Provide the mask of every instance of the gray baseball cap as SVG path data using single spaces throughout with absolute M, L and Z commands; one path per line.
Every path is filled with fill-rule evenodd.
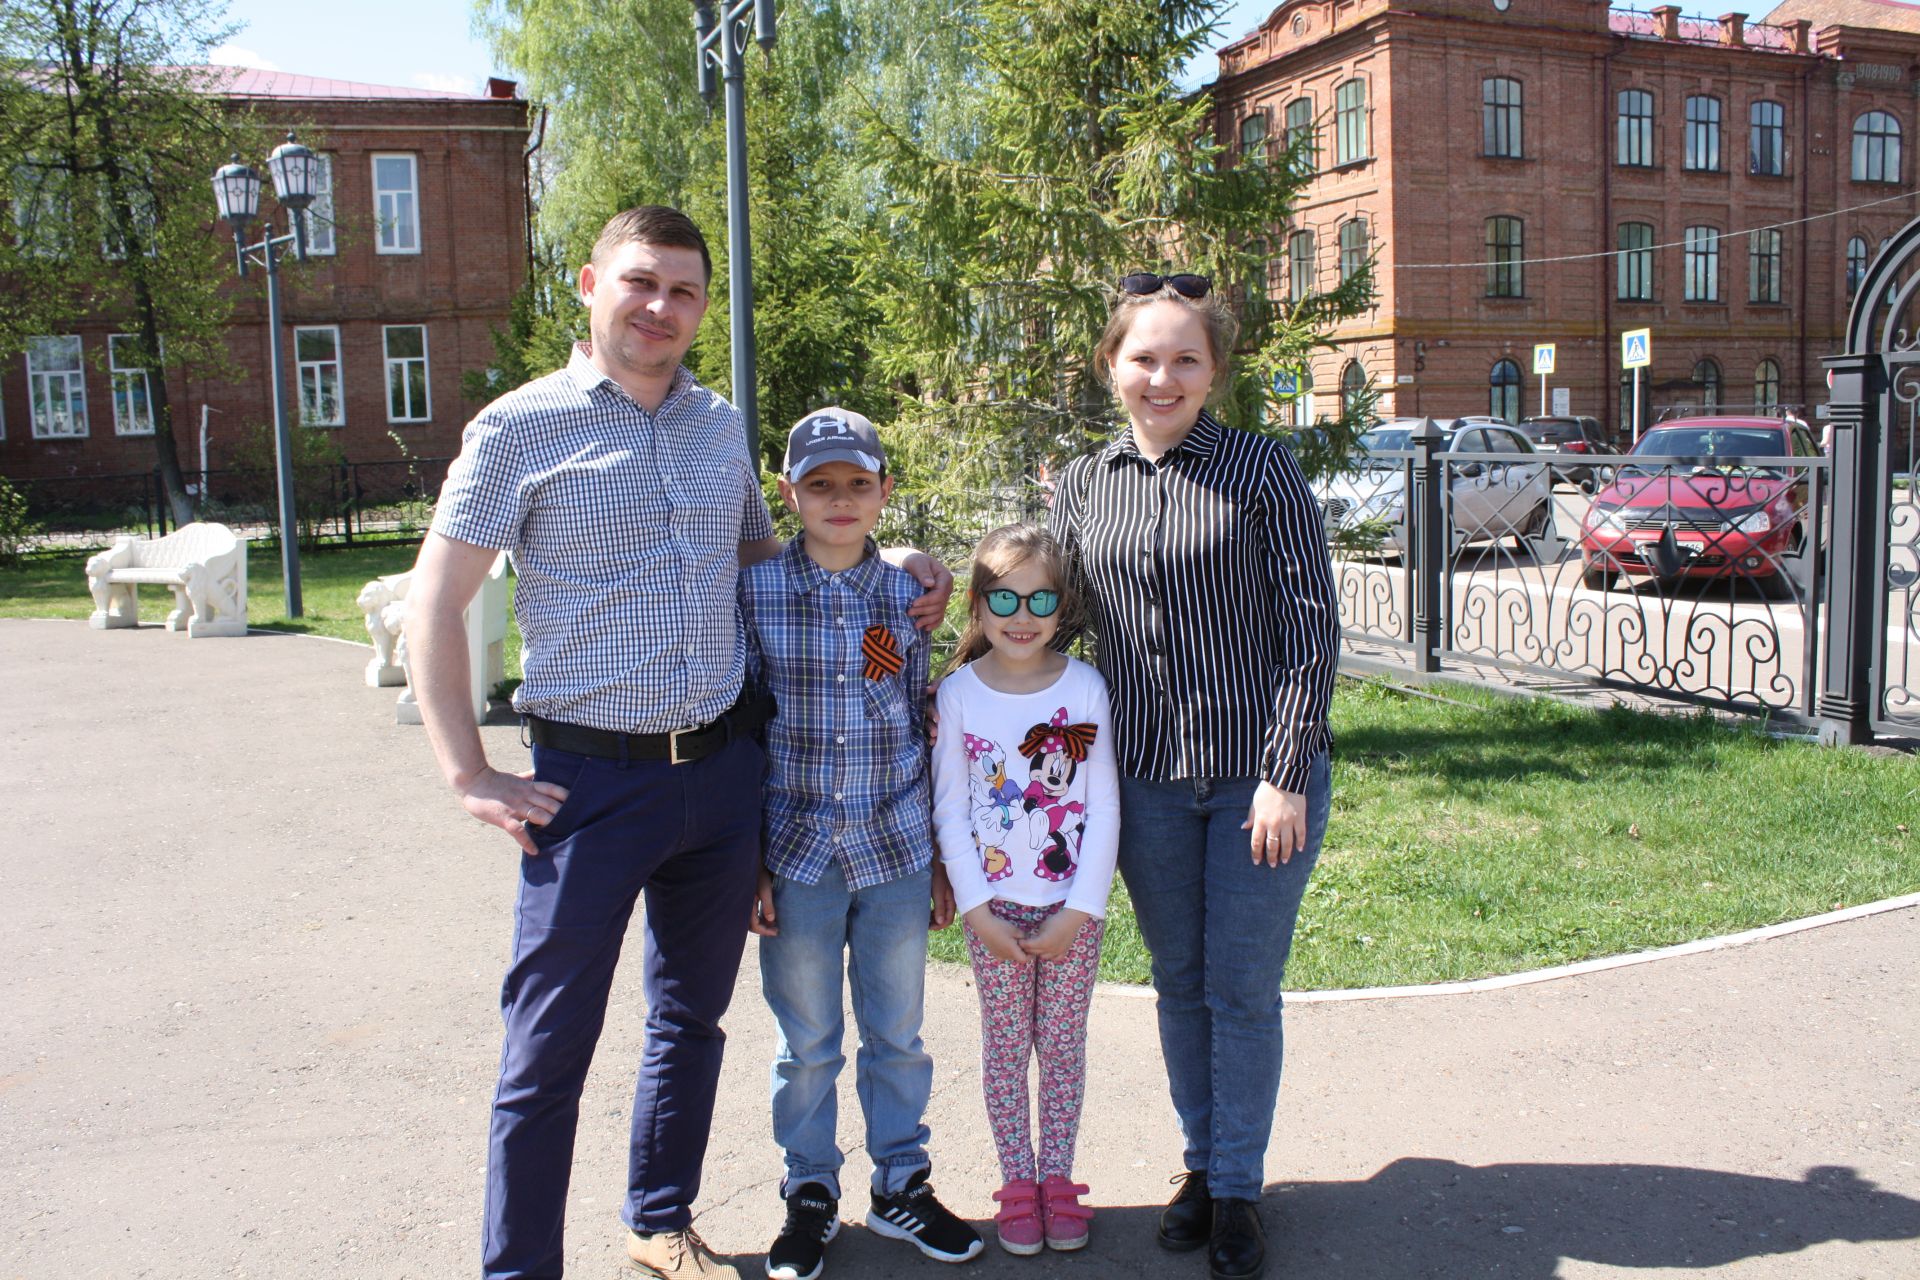
M 885 453 L 873 424 L 861 414 L 838 407 L 829 407 L 807 414 L 790 432 L 783 465 L 783 473 L 788 481 L 797 482 L 809 471 L 826 462 L 837 461 L 849 462 L 878 475 L 885 474 Z

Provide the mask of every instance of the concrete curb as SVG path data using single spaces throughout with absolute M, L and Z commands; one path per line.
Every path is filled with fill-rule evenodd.
M 1476 980 L 1421 985 L 1284 993 L 1287 1003 L 1326 1003 L 1470 994 L 1537 984 L 1592 973 L 1727 949 L 1891 911 L 1920 907 L 1920 893 L 1913 893 L 1805 918 L 1641 952 L 1599 958 L 1515 974 L 1493 976 Z M 1152 987 L 1103 982 L 1100 987 L 1104 993 L 1134 998 L 1154 998 Z

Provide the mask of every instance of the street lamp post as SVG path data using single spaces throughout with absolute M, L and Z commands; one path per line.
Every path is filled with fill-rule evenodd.
M 236 155 L 213 176 L 212 183 L 219 213 L 233 228 L 238 273 L 244 277 L 251 261 L 264 266 L 267 279 L 271 370 L 278 483 L 279 520 L 286 613 L 293 619 L 303 615 L 297 535 L 291 437 L 285 387 L 278 249 L 290 243 L 298 261 L 307 261 L 305 216 L 317 184 L 319 158 L 291 133 L 267 158 L 278 202 L 290 211 L 291 232 L 275 237 L 270 221 L 263 223 L 263 238 L 255 244 L 246 243 L 247 226 L 259 215 L 260 175 Z
M 750 464 L 758 471 L 760 453 L 753 313 L 744 94 L 744 53 L 748 38 L 756 38 L 763 50 L 769 52 L 775 42 L 774 0 L 723 0 L 719 16 L 713 0 L 695 0 L 699 90 L 711 108 L 715 90 L 714 67 L 720 66 L 725 88 L 724 98 L 728 209 L 728 246 L 733 399 L 743 418 Z

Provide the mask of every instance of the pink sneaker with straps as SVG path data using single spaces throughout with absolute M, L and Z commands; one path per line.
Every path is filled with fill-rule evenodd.
M 1041 1190 L 1032 1179 L 1017 1179 L 1007 1183 L 991 1197 L 1002 1206 L 995 1216 L 999 1242 L 1005 1251 L 1022 1256 L 1030 1256 L 1041 1252 L 1046 1242 L 1041 1213 Z
M 1074 1183 L 1058 1175 L 1050 1175 L 1039 1184 L 1046 1246 L 1059 1251 L 1078 1250 L 1086 1245 L 1089 1232 L 1088 1222 L 1093 1215 L 1093 1209 L 1079 1204 L 1078 1197 L 1089 1192 L 1087 1185 Z

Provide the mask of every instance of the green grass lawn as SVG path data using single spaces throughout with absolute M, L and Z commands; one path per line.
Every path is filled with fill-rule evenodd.
M 1676 943 L 1920 890 L 1920 762 L 1911 757 L 1778 741 L 1702 717 L 1608 711 L 1449 689 L 1446 703 L 1344 681 L 1335 699 L 1334 803 L 1326 847 L 1303 906 L 1287 985 L 1298 990 L 1462 979 Z M 308 551 L 301 561 L 306 616 L 297 623 L 283 616 L 278 556 L 257 548 L 249 559 L 249 616 L 254 625 L 364 641 L 364 625 L 353 598 L 369 578 L 411 566 L 413 546 Z M 81 558 L 0 570 L 0 617 L 86 617 L 91 610 Z M 1102 976 L 1118 981 L 1146 982 L 1147 964 L 1123 886 L 1116 884 Z M 171 605 L 169 592 L 142 591 L 142 618 L 158 623 Z M 935 935 L 935 954 L 964 963 L 957 929 Z M 509 633 L 508 674 L 519 676 L 518 630 Z

